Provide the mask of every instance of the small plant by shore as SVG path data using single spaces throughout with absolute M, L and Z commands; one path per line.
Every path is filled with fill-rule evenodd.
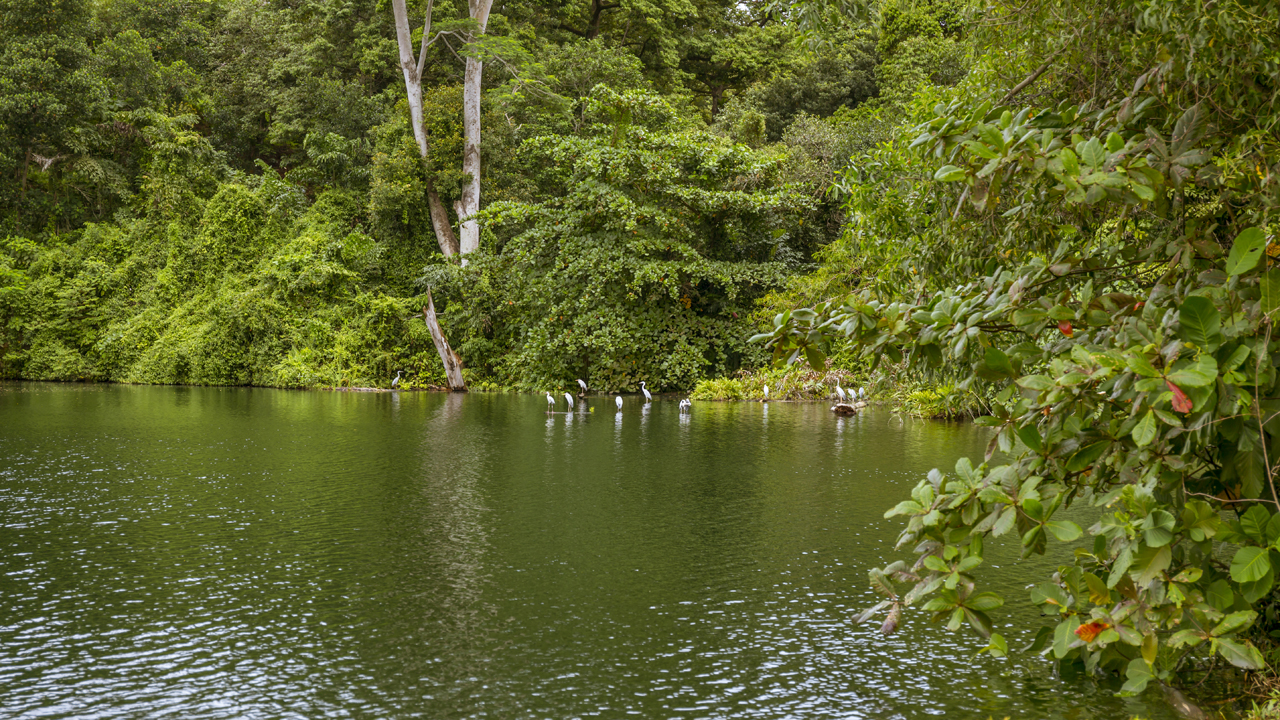
M 847 390 L 867 385 L 866 375 L 842 369 L 816 371 L 806 366 L 791 366 L 784 369 L 743 370 L 730 377 L 713 378 L 699 381 L 689 397 L 695 400 L 764 400 L 764 387 L 769 386 L 769 400 L 819 400 L 833 397 L 837 384 Z

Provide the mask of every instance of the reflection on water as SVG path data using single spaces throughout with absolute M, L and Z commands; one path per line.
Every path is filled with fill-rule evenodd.
M 1174 717 L 1157 691 L 1128 701 L 1089 681 L 1057 679 L 1041 662 L 972 659 L 981 643 L 908 616 L 900 634 L 887 639 L 849 619 L 873 601 L 865 572 L 890 557 L 898 525 L 881 517 L 930 468 L 984 449 L 983 430 L 967 425 L 899 421 L 880 411 L 836 419 L 824 404 L 698 403 L 682 417 L 674 400 L 628 401 L 615 413 L 612 398 L 593 398 L 572 413 L 547 414 L 544 396 L 316 393 L 240 389 L 16 385 L 0 385 L 0 706 L 12 717 L 365 717 L 486 718 L 605 716 L 791 718 L 866 717 Z M 996 548 L 986 578 L 1013 599 L 1007 619 L 1034 620 L 1011 566 L 1017 552 Z M 1027 639 L 1015 628 L 1002 628 L 1014 646 Z

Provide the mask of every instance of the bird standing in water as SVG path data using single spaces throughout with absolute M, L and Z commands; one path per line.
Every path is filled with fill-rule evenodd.
M 619 412 L 622 410 L 623 404 L 623 400 L 619 395 L 615 399 L 615 403 L 616 407 Z
M 769 398 L 769 389 L 766 384 L 763 388 L 763 402 L 767 402 Z
M 581 388 L 581 394 L 585 396 L 588 391 L 588 387 L 586 383 L 581 379 L 577 379 L 577 382 Z
M 556 400 L 548 390 L 546 395 L 548 407 L 548 411 L 554 411 L 554 408 Z
M 642 392 L 645 397 L 647 402 L 650 402 L 652 399 L 651 393 L 646 389 L 646 383 L 643 381 L 640 383 Z
M 392 388 L 397 388 L 399 384 L 401 379 L 402 371 L 397 371 L 397 374 L 395 378 L 392 382 L 391 385 Z
M 564 396 L 568 404 L 568 410 L 571 411 L 574 409 L 574 401 L 572 396 L 570 393 L 566 392 Z

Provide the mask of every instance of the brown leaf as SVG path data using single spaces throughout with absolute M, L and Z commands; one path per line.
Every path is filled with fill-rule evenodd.
M 900 606 L 895 603 L 885 620 L 880 630 L 886 636 L 893 634 L 897 630 L 900 620 L 901 613 Z
M 1166 384 L 1172 393 L 1172 405 L 1174 410 L 1181 413 L 1189 413 L 1193 408 L 1193 404 L 1189 397 L 1177 386 L 1166 379 Z

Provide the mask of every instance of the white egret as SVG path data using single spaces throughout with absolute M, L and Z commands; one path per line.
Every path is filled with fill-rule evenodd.
M 581 388 L 583 394 L 585 395 L 588 391 L 588 387 L 586 383 L 581 379 L 577 379 L 577 382 Z
M 763 388 L 763 401 L 767 402 L 769 397 L 769 389 L 766 384 Z
M 861 399 L 865 399 L 865 389 L 864 387 L 860 387 L 858 391 L 858 398 Z
M 548 390 L 546 393 L 547 402 L 549 411 L 554 411 L 554 408 L 556 400 Z
M 615 399 L 615 403 L 616 407 L 619 412 L 622 410 L 623 404 L 623 400 L 619 395 Z
M 397 371 L 396 378 L 392 380 L 391 387 L 396 388 L 399 384 L 401 379 L 402 371 Z
M 688 412 L 691 408 L 691 401 L 687 398 L 681 400 L 679 404 L 679 408 L 681 412 Z
M 836 388 L 836 393 L 841 403 L 846 402 L 846 394 L 844 390 L 837 383 Z
M 569 411 L 572 411 L 574 408 L 574 401 L 572 396 L 570 393 L 566 392 L 564 396 L 568 404 Z
M 651 393 L 646 389 L 646 383 L 643 381 L 640 383 L 642 392 L 645 397 L 647 402 L 651 401 L 652 399 Z

